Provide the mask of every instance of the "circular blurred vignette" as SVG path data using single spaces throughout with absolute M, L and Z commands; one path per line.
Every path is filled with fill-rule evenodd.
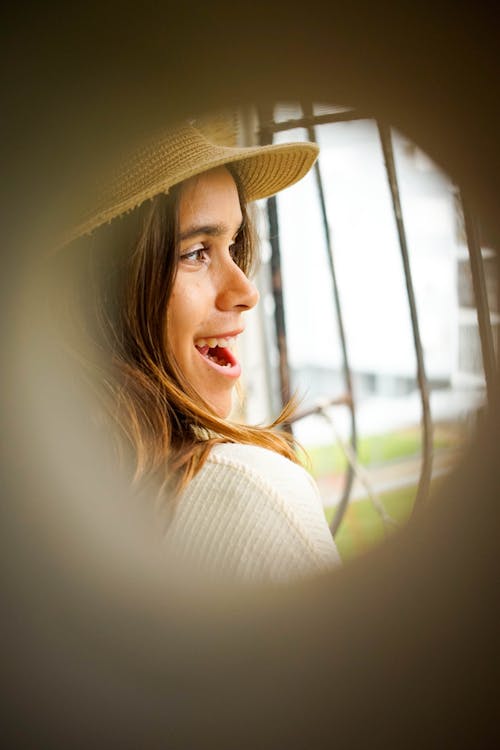
M 187 588 L 156 550 L 157 533 L 121 478 L 110 473 L 105 436 L 88 420 L 88 403 L 62 353 L 49 311 L 61 290 L 47 271 L 51 249 L 98 166 L 159 127 L 222 107 L 305 99 L 354 105 L 397 127 L 434 159 L 466 191 L 490 247 L 498 251 L 500 239 L 498 200 L 500 178 L 498 33 L 487 5 L 439 3 L 430 11 L 390 2 L 385 7 L 362 5 L 308 9 L 278 4 L 125 7 L 111 3 L 99 8 L 9 8 L 2 31 L 3 73 L 2 322 L 3 564 L 3 737 L 5 746 L 68 747 L 318 747 L 447 747 L 460 740 L 476 747 L 493 747 L 498 660 L 498 401 L 494 399 L 482 420 L 475 444 L 430 506 L 387 543 L 336 573 L 285 589 Z

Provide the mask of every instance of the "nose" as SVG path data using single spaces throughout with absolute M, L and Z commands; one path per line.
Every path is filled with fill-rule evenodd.
M 231 258 L 228 258 L 220 272 L 219 281 L 216 298 L 216 307 L 222 311 L 235 310 L 243 311 L 251 309 L 257 304 L 259 297 L 259 293 L 255 285 Z

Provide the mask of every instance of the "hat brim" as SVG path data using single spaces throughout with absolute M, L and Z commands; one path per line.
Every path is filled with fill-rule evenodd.
M 138 207 L 145 201 L 163 193 L 168 193 L 172 187 L 190 178 L 220 166 L 232 165 L 239 177 L 245 198 L 248 202 L 269 197 L 299 181 L 312 167 L 319 153 L 319 147 L 314 143 L 300 142 L 254 147 L 228 147 L 212 143 L 192 126 L 183 126 L 148 144 L 129 158 L 124 168 L 116 172 L 105 188 L 101 189 L 97 204 L 93 210 L 86 212 L 86 218 L 73 228 L 62 244 L 66 244 L 85 234 L 89 234 L 102 225 Z

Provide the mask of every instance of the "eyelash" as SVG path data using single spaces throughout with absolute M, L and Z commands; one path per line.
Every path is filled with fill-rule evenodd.
M 205 263 L 209 260 L 208 256 L 211 249 L 209 245 L 202 245 L 186 252 L 180 255 L 179 260 L 194 263 Z M 238 256 L 241 248 L 242 240 L 242 236 L 237 236 L 233 244 L 229 247 L 229 251 L 234 262 L 238 264 Z M 202 253 L 206 256 L 203 258 L 199 257 Z
M 209 258 L 200 258 L 200 254 L 208 255 L 210 248 L 206 246 L 201 246 L 185 253 L 180 255 L 180 261 L 195 262 L 204 263 Z

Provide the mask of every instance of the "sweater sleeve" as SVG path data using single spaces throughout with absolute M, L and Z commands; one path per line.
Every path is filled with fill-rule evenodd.
M 216 446 L 202 469 L 191 482 L 179 500 L 177 510 L 167 533 L 167 540 L 181 558 L 206 573 L 252 582 L 269 581 L 285 581 L 313 573 L 337 564 L 339 557 L 324 516 L 318 489 L 313 479 L 303 468 L 274 452 L 255 446 L 225 444 Z

